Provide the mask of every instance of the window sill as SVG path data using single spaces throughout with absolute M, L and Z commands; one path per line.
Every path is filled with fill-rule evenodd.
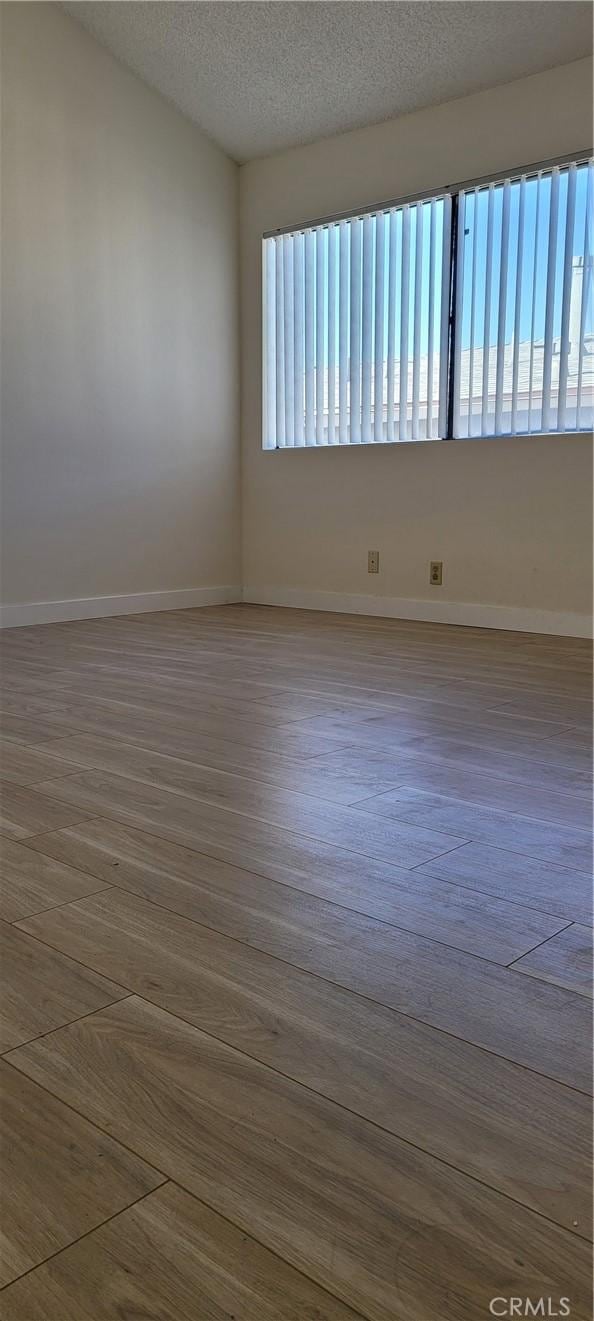
M 579 438 L 592 441 L 594 435 L 591 430 L 568 430 L 547 432 L 518 432 L 514 434 L 432 438 L 412 440 L 357 442 L 312 445 L 282 446 L 272 448 L 260 447 L 263 454 L 348 451 L 396 449 L 402 447 L 466 443 L 505 442 L 523 440 L 541 440 Z

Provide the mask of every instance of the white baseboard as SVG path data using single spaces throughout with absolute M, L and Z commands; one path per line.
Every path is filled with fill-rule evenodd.
M 156 591 L 133 594 L 28 603 L 9 604 L 0 606 L 0 627 L 4 628 L 60 622 L 157 611 L 165 611 L 242 601 L 241 587 L 235 586 L 221 587 L 206 587 Z
M 0 605 L 0 628 L 24 626 L 240 602 L 312 610 L 355 614 L 462 625 L 474 627 L 588 638 L 592 636 L 592 620 L 587 616 L 572 612 L 558 612 L 462 602 L 420 600 L 311 590 L 227 586 L 193 588 L 65 600 Z
M 573 612 L 559 612 L 474 603 L 400 598 L 299 589 L 259 588 L 246 586 L 243 590 L 243 601 L 248 603 L 304 609 L 453 624 L 484 628 L 587 638 L 592 637 L 592 621 L 590 617 Z

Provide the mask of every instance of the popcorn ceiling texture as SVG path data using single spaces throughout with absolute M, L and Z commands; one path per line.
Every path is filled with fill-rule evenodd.
M 236 161 L 245 161 L 357 127 L 380 122 L 424 106 L 433 105 L 580 58 L 591 52 L 591 4 L 566 0 L 537 4 L 530 0 L 442 0 L 326 2 L 204 2 L 98 3 L 87 1 L 62 6 L 114 54 L 167 97 Z

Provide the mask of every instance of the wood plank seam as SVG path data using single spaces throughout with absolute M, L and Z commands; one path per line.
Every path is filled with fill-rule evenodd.
M 426 1020 L 418 1018 L 412 1013 L 398 1009 L 382 1001 L 371 995 L 339 982 L 335 982 L 319 973 L 315 972 L 308 968 L 304 968 L 299 964 L 295 964 L 277 955 L 270 954 L 263 950 L 258 950 L 268 959 L 273 959 L 277 962 L 286 964 L 287 967 L 293 967 L 302 972 L 306 972 L 308 977 L 312 977 L 319 981 L 326 983 L 330 986 L 337 986 L 350 995 L 355 996 L 360 999 L 389 1010 L 392 1014 L 397 1014 L 416 1023 L 426 1023 Z M 521 1068 L 526 1072 L 550 1080 L 556 1081 L 558 1085 L 562 1086 L 579 1095 L 590 1097 L 590 1092 L 586 1089 L 566 1081 L 555 1079 L 550 1075 L 529 1065 L 515 1060 L 510 1060 L 516 1067 Z M 238 938 L 219 932 L 216 928 L 208 927 L 205 924 L 196 922 L 191 918 L 184 916 L 184 921 L 192 922 L 195 925 L 204 929 L 220 935 L 224 935 L 224 939 L 242 946 L 249 949 L 257 948 Z M 13 924 L 17 929 L 21 930 L 29 937 L 37 940 L 41 945 L 45 945 L 47 948 L 58 952 L 62 952 L 59 947 L 40 937 L 32 935 L 19 921 Z M 442 1027 L 439 1027 L 434 1024 L 428 1024 L 432 1030 L 443 1034 L 444 1036 L 449 1037 L 456 1041 L 463 1041 L 467 1039 L 459 1035 Z M 497 1059 L 507 1060 L 509 1057 L 502 1055 L 492 1048 L 472 1042 L 473 1049 L 483 1051 Z M 286 1078 L 309 1090 L 314 1090 L 298 1080 L 290 1078 L 290 1075 L 286 1074 L 282 1071 L 271 1065 L 266 1065 L 266 1067 Z M 152 907 L 160 908 L 176 917 L 181 916 L 173 910 L 167 908 L 163 905 L 154 903 L 150 900 L 143 899 L 143 902 Z M 111 1002 L 117 1004 L 122 1000 L 134 997 L 138 997 L 140 994 L 138 990 L 128 987 L 126 996 L 122 997 L 118 1000 Z M 164 1008 L 158 999 L 153 999 L 145 989 L 142 994 L 142 998 L 160 1008 Z M 111 887 L 111 891 L 115 893 L 119 891 L 129 895 L 134 898 L 139 898 L 134 891 L 125 890 L 124 887 Z M 171 1016 L 178 1018 L 189 1026 L 193 1027 L 197 1026 L 180 1012 L 177 1012 Z M 98 971 L 91 964 L 87 964 L 79 959 L 75 959 L 77 963 L 88 971 L 94 972 Z M 59 1031 L 61 1028 L 54 1028 L 31 1039 L 33 1041 L 37 1040 L 43 1037 L 52 1035 L 54 1031 Z M 217 1037 L 214 1033 L 210 1033 L 207 1028 L 201 1027 L 200 1031 L 216 1040 L 224 1041 L 226 1039 Z M 99 1010 L 93 1010 L 72 1021 L 75 1022 L 85 1018 L 92 1018 Z M 239 1047 L 233 1046 L 232 1049 L 236 1050 L 251 1059 L 257 1059 L 257 1057 L 249 1055 L 249 1052 L 243 1051 Z M 567 992 L 571 995 L 575 995 L 577 1000 L 581 999 L 575 992 Z M 72 906 L 69 904 L 57 906 L 62 908 L 66 908 Z M 19 1047 L 9 1048 L 9 1052 L 19 1049 Z M 8 1052 L 3 1052 L 0 1058 L 3 1058 Z M 470 958 L 479 958 L 480 956 L 471 955 Z M 491 961 L 484 959 L 483 962 L 489 963 Z M 23 1042 L 22 1045 L 31 1044 L 28 1042 Z M 345 1106 L 340 1107 L 348 1110 L 349 1108 Z M 366 1120 L 366 1122 L 376 1122 L 371 1120 Z M 409 1145 L 416 1146 L 416 1144 L 410 1143 Z M 342 1104 L 339 1102 L 333 1102 L 336 1104 Z M 495 965 L 494 966 L 500 967 L 503 965 Z M 168 1009 L 167 1013 L 173 1012 Z M 512 968 L 511 971 L 518 971 Z M 380 1124 L 375 1125 L 381 1128 Z M 400 1139 L 406 1142 L 407 1139 Z M 69 1024 L 64 1024 L 64 1026 L 69 1026 Z M 105 893 L 104 890 L 99 893 Z M 350 1113 L 356 1113 L 351 1110 Z M 436 941 L 435 944 L 441 943 Z
M 22 1046 L 29 1045 L 50 1036 L 55 1032 L 59 1030 L 61 1026 L 68 1026 L 92 1017 L 98 1012 L 96 1008 L 79 1015 L 58 1027 L 50 1028 L 43 1032 L 39 1033 L 25 1041 L 20 1042 L 18 1047 L 9 1047 L 0 1053 L 0 1058 L 7 1063 L 14 1063 L 8 1058 L 10 1054 Z M 134 991 L 128 991 L 127 995 L 120 997 L 120 1001 L 111 1001 L 112 1004 L 118 1003 L 136 994 Z M 94 971 L 90 966 L 80 963 L 80 965 L 90 971 Z M 47 948 L 54 948 L 48 945 Z
M 367 1125 L 381 1132 L 427 1157 L 439 1165 L 452 1170 L 458 1174 L 499 1197 L 504 1198 L 511 1203 L 525 1209 L 529 1209 L 531 1214 L 538 1217 L 555 1228 L 559 1228 L 558 1223 L 544 1213 L 533 1208 L 526 1208 L 525 1203 L 507 1193 L 503 1193 L 493 1185 L 464 1170 L 416 1143 L 395 1133 L 391 1130 L 335 1099 L 329 1100 L 324 1094 L 281 1070 L 269 1065 L 264 1065 L 255 1057 L 250 1055 L 236 1046 L 229 1047 L 226 1042 L 207 1029 L 200 1027 L 199 1032 L 231 1050 L 238 1055 L 242 1055 L 262 1068 L 276 1074 L 292 1085 L 315 1097 L 320 1097 L 330 1105 L 345 1113 L 363 1121 Z M 95 1119 L 90 1120 L 88 1116 L 82 1111 L 77 1110 L 71 1103 L 64 1101 L 63 1097 L 55 1093 L 44 1083 L 36 1083 L 62 1104 L 66 1105 L 76 1114 L 90 1123 L 107 1137 L 114 1136 Z M 0 1056 L 8 1064 L 20 1072 L 18 1060 L 10 1056 L 17 1057 L 20 1046 L 9 1052 L 9 1056 Z M 591 1239 L 580 1231 L 578 1226 L 574 1226 L 572 1230 L 565 1230 L 569 1233 L 573 1232 L 575 1236 L 584 1242 L 591 1243 Z M 149 1162 L 157 1172 L 167 1181 L 176 1182 L 167 1172 Z M 128 1145 L 118 1136 L 116 1141 L 133 1155 L 137 1157 L 140 1153 Z M 176 1018 L 191 1028 L 195 1028 L 195 1024 L 180 1014 L 173 1014 L 172 1017 Z M 80 1017 L 91 1019 L 102 1011 L 98 1010 Z M 139 997 L 137 992 L 132 992 L 129 998 L 144 1000 L 145 996 Z M 58 1028 L 42 1036 L 49 1036 L 62 1030 Z M 206 1203 L 210 1208 L 218 1213 L 218 1208 Z M 244 1229 L 240 1222 L 233 1222 L 238 1228 Z M 163 1008 L 157 1002 L 151 1001 L 158 1008 Z M 22 1043 L 26 1045 L 31 1043 Z
M 362 910 L 354 908 L 350 905 L 339 903 L 336 899 L 323 898 L 312 892 L 296 885 L 283 881 L 270 878 L 266 873 L 258 873 L 252 866 L 242 869 L 254 876 L 270 882 L 287 890 L 292 890 L 299 894 L 303 894 L 309 898 L 314 899 L 320 898 L 320 902 L 326 904 L 330 905 L 335 908 L 341 913 L 352 913 L 358 916 L 365 916 Z M 446 948 L 458 950 L 460 947 L 452 944 L 446 940 L 431 936 L 425 933 L 417 933 L 413 927 L 405 926 L 396 922 L 377 916 L 373 915 L 373 921 L 378 923 L 387 928 L 405 932 L 409 934 L 417 934 L 422 935 L 422 940 L 429 940 L 436 944 Z M 218 927 L 211 927 L 207 922 L 197 922 L 197 919 L 192 918 L 186 914 L 182 914 L 187 920 L 195 921 L 197 925 L 210 929 L 224 935 L 228 939 L 235 939 L 239 943 L 249 945 L 249 941 L 243 941 L 238 937 L 231 936 L 226 932 L 221 931 Z M 101 886 L 91 894 L 98 894 L 111 889 L 134 895 L 137 893 L 120 884 Z M 489 963 L 494 963 L 498 966 L 503 966 L 510 967 L 516 959 L 512 960 L 507 964 L 494 960 L 489 959 L 485 956 L 470 951 L 466 951 L 470 957 L 480 959 Z M 176 916 L 180 916 L 177 911 L 161 901 L 145 898 L 146 902 L 162 908 Z M 195 853 L 197 857 L 210 858 L 215 861 L 219 861 L 217 854 L 209 854 L 202 850 L 192 849 L 191 845 L 184 845 L 189 851 Z M 66 907 L 77 900 L 67 900 L 60 904 L 51 906 L 40 912 L 47 912 L 60 908 Z M 61 833 L 60 829 L 53 832 L 46 832 L 42 835 L 30 838 L 43 839 L 54 834 L 59 836 Z M 523 908 L 529 906 L 524 904 L 516 904 L 506 899 L 500 902 L 508 904 L 512 907 Z M 149 837 L 151 836 L 156 839 L 163 838 L 155 833 L 144 828 L 142 833 Z M 572 924 L 570 920 L 558 919 L 563 922 L 557 933 L 550 934 L 558 934 L 567 926 Z M 529 953 L 542 942 L 538 942 L 523 953 Z M 25 918 L 19 919 L 14 920 L 13 925 L 18 926 L 20 921 L 25 921 Z M 483 891 L 481 891 L 485 898 L 492 898 L 493 896 Z M 532 911 L 544 913 L 544 910 L 535 908 Z M 101 821 L 103 819 L 98 817 L 91 820 Z M 95 875 L 92 871 L 88 870 L 86 874 Z M 90 894 L 83 897 L 89 898 L 93 896 Z M 288 959 L 283 959 L 287 963 L 292 962 Z M 36 916 L 41 914 L 31 914 L 27 916 Z M 23 841 L 23 847 L 27 846 L 25 841 Z M 274 955 L 275 958 L 282 958 L 278 955 Z M 552 938 L 547 935 L 546 940 Z M 460 887 L 468 889 L 470 887 Z M 443 883 L 447 885 L 448 881 Z M 553 913 L 549 916 L 555 916 Z
M 126 1207 L 114 1212 L 67 1244 L 47 1256 L 40 1262 L 18 1275 L 8 1282 L 0 1286 L 0 1294 L 9 1289 L 18 1280 L 22 1280 L 36 1272 L 40 1266 L 52 1261 L 68 1251 L 74 1245 L 93 1235 L 96 1231 L 117 1218 L 126 1210 L 130 1209 L 151 1196 L 155 1189 L 151 1190 L 137 1198 Z M 164 1187 L 170 1180 L 163 1176 L 163 1182 L 157 1187 Z

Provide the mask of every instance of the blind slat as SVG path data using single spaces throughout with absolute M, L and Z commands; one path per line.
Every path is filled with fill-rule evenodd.
M 315 445 L 315 233 L 310 232 L 305 235 L 305 296 L 304 300 L 305 334 L 305 445 Z
M 466 200 L 464 194 L 459 198 L 458 209 L 457 257 L 458 266 L 456 289 L 456 322 L 457 332 L 454 344 L 454 412 L 453 423 L 455 436 L 459 434 L 460 422 L 461 376 L 463 311 L 464 303 L 465 263 L 464 259 L 465 241 Z
M 374 350 L 374 387 L 373 410 L 373 440 L 380 443 L 383 439 L 383 402 L 385 339 L 385 287 L 386 279 L 385 256 L 386 251 L 385 242 L 387 216 L 382 214 L 377 216 L 376 225 L 375 303 Z
M 559 186 L 559 169 L 554 167 L 551 176 L 546 296 L 543 360 L 542 408 L 542 430 L 549 430 L 551 423 L 551 386 L 553 343 L 553 327 L 556 274 L 556 254 L 558 222 Z
M 557 429 L 560 431 L 565 429 L 566 421 L 567 392 L 569 361 L 569 323 L 572 282 L 576 192 L 576 168 L 574 164 L 569 169 L 567 200 L 565 238 L 563 261 L 563 281 L 560 350 Z
M 316 364 L 315 368 L 316 378 L 316 444 L 324 444 L 324 409 L 326 370 L 326 306 L 327 284 L 326 259 L 326 231 L 322 229 L 316 232 Z
M 362 300 L 362 343 L 361 438 L 363 443 L 368 443 L 372 440 L 371 419 L 371 401 L 372 397 L 371 384 L 373 315 L 374 285 L 373 256 L 374 218 L 368 215 L 363 222 Z
M 435 317 L 434 313 L 435 279 L 436 217 L 436 206 L 433 198 L 430 209 L 429 244 L 429 263 L 428 322 L 427 364 L 427 417 L 426 432 L 429 439 L 433 438 L 433 383 L 434 361 L 434 337 Z
M 350 315 L 350 443 L 360 443 L 361 439 L 361 305 L 362 283 L 362 221 L 355 220 L 351 222 Z
M 389 218 L 388 295 L 387 373 L 386 390 L 386 437 L 388 441 L 395 441 L 394 418 L 395 386 L 396 313 L 396 291 L 398 252 L 398 221 L 397 212 L 391 211 Z
M 304 237 L 302 233 L 295 236 L 294 267 L 294 316 L 295 320 L 294 339 L 294 446 L 302 446 L 304 442 L 304 375 L 305 369 L 304 346 L 304 313 L 305 309 L 304 292 Z
M 294 303 L 294 245 L 289 236 L 283 236 L 284 314 L 285 328 L 284 332 L 285 350 L 285 406 L 284 431 L 285 447 L 294 446 L 294 348 L 295 326 Z
M 532 297 L 530 347 L 528 408 L 528 431 L 531 432 L 533 427 L 533 412 L 534 378 L 536 310 L 538 263 L 542 205 L 542 178 L 539 172 L 536 181 L 536 203 L 534 249 L 532 280 Z
M 350 228 L 346 221 L 341 221 L 339 229 L 339 440 L 341 444 L 348 443 L 349 435 L 348 410 L 348 386 L 350 323 Z
M 470 349 L 469 354 L 468 418 L 467 427 L 467 435 L 471 437 L 473 430 L 474 369 L 476 325 L 476 314 L 477 292 L 476 280 L 477 260 L 478 217 L 479 207 L 479 190 L 475 188 L 473 196 L 472 264 L 471 287 Z
M 328 444 L 334 444 L 336 440 L 336 370 L 337 366 L 336 347 L 336 306 L 337 284 L 337 234 L 336 227 L 331 227 L 328 232 Z
M 444 200 L 443 223 L 442 271 L 441 288 L 442 292 L 441 301 L 440 350 L 439 375 L 439 407 L 438 430 L 440 436 L 445 436 L 447 431 L 448 354 L 449 326 L 450 308 L 449 304 L 450 272 L 451 255 L 450 251 L 451 237 L 451 199 L 447 196 Z
M 512 385 L 511 434 L 517 433 L 518 411 L 518 392 L 520 337 L 522 294 L 525 210 L 526 182 L 524 175 L 520 182 L 516 272 L 516 290 L 514 314 Z
M 484 322 L 483 346 L 482 382 L 481 431 L 483 435 L 487 435 L 487 428 L 489 408 L 490 327 L 493 254 L 494 196 L 494 185 L 490 185 L 488 195 L 487 238 Z
M 410 245 L 410 206 L 405 206 L 403 210 L 401 285 L 400 362 L 399 413 L 398 439 L 406 442 L 408 431 L 408 371 L 409 349 Z
M 511 184 L 510 180 L 505 180 L 503 187 L 501 242 L 499 281 L 499 296 L 496 365 L 495 402 L 495 435 L 502 434 L 503 416 L 503 401 L 505 354 L 505 333 L 509 271 L 509 238 L 510 216 Z
M 593 258 L 592 243 L 592 218 L 594 198 L 594 165 L 591 161 L 588 167 L 585 215 L 584 250 L 580 307 L 578 350 L 578 375 L 576 397 L 576 426 L 580 428 L 581 420 L 583 381 L 583 369 L 585 354 L 585 329 L 588 306 L 591 311 L 592 287 L 592 262 Z
M 283 249 L 282 240 L 278 238 L 275 242 L 275 274 L 276 308 L 275 317 L 277 344 L 276 361 L 276 442 L 278 446 L 285 447 L 285 407 L 284 386 L 285 382 L 284 363 L 285 350 L 284 339 L 284 280 Z
M 275 276 L 275 243 L 269 243 L 266 248 L 266 258 L 263 264 L 263 301 L 265 309 L 263 368 L 263 421 L 264 431 L 263 442 L 265 448 L 272 449 L 276 447 L 276 303 Z
M 422 204 L 417 204 L 415 208 L 416 214 L 415 253 L 414 312 L 413 347 L 412 417 L 411 428 L 411 436 L 413 440 L 417 440 L 419 436 L 419 414 L 420 372 L 421 364 L 420 360 L 421 322 L 423 312 L 422 301 L 423 255 L 423 220 L 424 208 Z

